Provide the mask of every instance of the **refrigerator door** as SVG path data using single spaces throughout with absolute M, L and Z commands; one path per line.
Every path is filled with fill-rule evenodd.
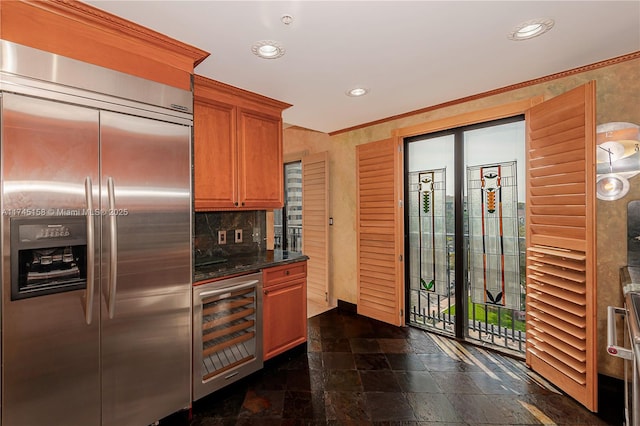
M 47 223 L 55 230 L 63 221 L 60 216 L 79 214 L 76 230 L 89 236 L 98 229 L 100 217 L 82 217 L 88 206 L 98 207 L 98 157 L 99 145 L 98 114 L 97 110 L 4 92 L 1 97 L 2 150 L 0 156 L 2 164 L 2 356 L 3 367 L 2 425 L 98 425 L 100 420 L 99 335 L 99 286 L 96 261 L 93 268 L 96 280 L 84 288 L 20 299 L 11 296 L 12 251 L 10 246 L 12 221 Z M 95 289 L 92 297 L 86 294 L 86 287 Z M 87 251 L 93 245 L 99 247 L 97 235 L 94 244 L 87 244 Z M 94 218 L 95 228 L 86 229 Z M 56 244 L 57 235 L 48 245 Z M 91 265 L 79 264 L 81 270 Z M 86 263 L 93 257 L 86 255 Z
M 190 212 L 191 194 L 190 148 L 191 127 L 117 113 L 102 111 L 101 116 L 101 194 L 104 212 L 102 223 L 102 280 L 102 313 L 103 425 L 146 425 L 177 411 L 190 406 L 191 278 L 190 261 L 191 216 Z

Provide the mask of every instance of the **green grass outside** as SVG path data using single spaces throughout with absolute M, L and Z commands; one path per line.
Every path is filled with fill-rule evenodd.
M 473 309 L 475 309 L 475 321 L 485 322 L 485 316 L 487 324 L 493 324 L 498 325 L 498 317 L 497 308 L 493 308 L 489 307 L 489 312 L 485 308 L 486 305 L 477 304 L 473 304 L 469 297 L 468 304 L 468 319 L 473 319 Z M 511 328 L 513 320 L 512 317 L 512 311 L 504 308 L 501 312 L 500 324 L 502 327 Z M 517 331 L 525 331 L 525 322 L 520 320 L 515 320 L 515 324 L 514 329 Z M 455 305 L 445 311 L 442 313 L 447 314 L 455 315 Z

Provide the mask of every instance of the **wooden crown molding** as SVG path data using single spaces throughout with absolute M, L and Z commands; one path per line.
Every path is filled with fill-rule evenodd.
M 196 99 L 202 97 L 206 100 L 207 96 L 206 92 L 214 92 L 222 95 L 226 97 L 240 97 L 252 103 L 270 107 L 276 110 L 281 111 L 293 105 L 233 86 L 196 74 L 194 76 L 194 95 Z M 224 102 L 224 99 L 219 99 Z
M 582 73 L 628 61 L 640 58 L 640 51 L 636 51 L 631 53 L 595 63 L 550 75 L 481 93 L 412 111 L 369 122 L 347 128 L 327 133 L 331 136 L 352 131 L 395 120 L 440 109 L 451 106 L 519 89 Z
M 95 27 L 122 35 L 126 35 L 178 55 L 191 58 L 195 67 L 210 55 L 208 52 L 193 46 L 186 44 L 155 31 L 79 1 L 71 0 L 49 0 L 45 1 L 23 0 L 16 0 L 49 12 Z
M 406 127 L 394 129 L 392 132 L 394 138 L 402 138 L 424 134 L 485 122 L 513 116 L 523 114 L 532 107 L 541 103 L 544 101 L 544 97 L 541 95 L 534 97 L 505 104 L 498 105 L 480 110 L 464 113 Z

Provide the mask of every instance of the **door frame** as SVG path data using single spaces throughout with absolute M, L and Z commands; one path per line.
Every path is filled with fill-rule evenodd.
M 393 133 L 394 140 L 400 150 L 405 138 L 478 123 L 485 121 L 490 121 L 511 116 L 524 114 L 527 122 L 527 147 L 531 138 L 529 120 L 533 110 L 539 110 L 538 106 L 544 102 L 543 95 L 532 98 L 484 110 L 472 112 L 396 130 Z M 552 362 L 537 361 L 533 354 L 534 349 L 527 343 L 526 352 L 527 365 L 531 368 L 575 398 L 591 411 L 597 411 L 597 370 L 594 339 L 588 338 L 585 352 L 588 359 L 584 366 L 586 373 L 585 383 L 581 387 L 573 385 L 580 382 L 573 382 L 566 377 L 562 371 L 555 369 Z M 584 116 L 584 127 L 595 129 L 595 106 L 592 102 L 595 96 L 594 82 L 590 82 L 566 93 L 570 96 L 576 97 L 573 92 L 581 94 L 585 92 L 584 99 L 585 106 Z M 593 252 L 589 252 L 589 247 L 593 248 L 596 246 L 587 241 L 588 246 L 585 253 L 586 271 L 585 282 L 595 284 L 593 258 Z M 595 292 L 595 288 L 586 288 L 587 295 L 585 303 L 588 320 L 595 322 L 595 307 L 592 306 Z M 563 238 L 552 238 L 545 240 L 538 239 L 538 244 L 551 244 Z M 594 179 L 587 181 L 587 194 L 593 193 Z M 591 167 L 592 153 L 586 153 L 585 158 L 587 167 Z M 593 323 L 585 328 L 586 333 L 595 335 Z M 527 243 L 528 247 L 535 242 L 527 231 Z M 587 202 L 587 215 L 592 214 L 593 205 Z M 557 98 L 558 103 L 562 94 L 549 100 L 550 104 L 556 105 L 552 101 Z M 396 284 L 405 288 L 404 277 Z M 398 179 L 397 185 L 404 187 L 404 179 Z M 527 182 L 527 202 L 529 197 L 529 186 Z M 527 323 L 527 330 L 531 325 L 528 318 Z M 404 223 L 405 214 L 399 220 Z M 593 215 L 586 220 L 593 221 Z M 531 219 L 527 213 L 527 223 Z M 587 143 L 591 140 L 587 134 Z M 529 319 L 529 308 L 526 315 Z M 526 171 L 529 173 L 529 164 Z M 529 260 L 527 264 L 529 269 Z
M 530 108 L 545 101 L 543 96 L 537 96 L 531 98 L 507 104 L 454 116 L 394 130 L 393 135 L 394 142 L 399 152 L 404 152 L 405 138 L 422 135 L 485 122 L 526 114 Z M 397 190 L 404 195 L 404 161 L 401 161 L 399 177 L 396 181 Z M 398 220 L 399 224 L 398 235 L 404 235 L 405 225 L 405 216 L 404 212 Z M 396 284 L 406 291 L 405 275 L 403 273 Z M 462 304 L 463 295 L 456 291 L 456 304 Z M 456 325 L 456 336 L 462 338 L 463 328 Z M 409 323 L 409 309 L 405 308 L 404 324 Z M 406 258 L 405 245 L 401 243 L 402 258 Z M 457 168 L 463 164 L 456 164 Z M 463 201 L 456 199 L 456 203 Z M 456 229 L 456 233 L 463 230 Z M 456 161 L 463 162 L 462 158 Z M 462 231 L 459 236 L 462 238 Z
M 454 263 L 454 275 L 461 278 L 456 280 L 454 299 L 454 305 L 461 308 L 465 313 L 469 308 L 469 303 L 467 299 L 467 292 L 468 288 L 464 288 L 469 271 L 467 266 L 469 253 L 465 248 L 466 244 L 464 232 L 464 220 L 466 185 L 465 176 L 466 163 L 465 142 L 464 138 L 465 132 L 509 124 L 516 122 L 522 122 L 525 126 L 526 120 L 525 114 L 517 114 L 493 120 L 480 122 L 411 137 L 403 137 L 405 153 L 409 151 L 409 146 L 413 143 L 443 136 L 452 136 L 453 182 L 446 182 L 453 184 L 454 214 L 456 219 L 452 228 L 447 231 L 453 231 L 455 237 L 453 244 L 455 253 L 462 253 Z M 460 339 L 467 339 L 469 326 L 464 321 L 457 318 L 454 324 L 453 336 Z M 404 249 L 407 254 L 410 250 L 410 225 L 406 220 L 410 212 L 405 211 L 404 231 Z M 410 323 L 410 318 L 413 313 L 410 297 L 406 297 L 405 309 L 406 313 L 405 319 L 406 323 Z M 411 264 L 407 260 L 404 266 L 404 277 L 411 275 Z M 404 199 L 409 200 L 409 185 L 403 182 Z M 409 163 L 409 155 L 404 155 L 404 162 L 406 168 Z M 526 148 L 526 136 L 522 145 L 523 153 Z M 442 331 L 445 336 L 452 336 L 449 332 Z M 405 291 L 409 290 L 410 284 L 406 283 Z M 428 330 L 438 332 L 436 328 Z M 526 164 L 525 157 L 522 164 Z M 407 175 L 402 176 L 404 180 Z M 409 201 L 405 202 L 409 206 Z

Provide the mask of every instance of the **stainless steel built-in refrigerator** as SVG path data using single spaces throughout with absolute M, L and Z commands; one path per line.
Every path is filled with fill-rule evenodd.
M 2 426 L 46 425 L 51 426 L 146 425 L 190 405 L 191 279 L 191 92 L 167 86 L 3 41 L 0 67 L 2 222 Z

